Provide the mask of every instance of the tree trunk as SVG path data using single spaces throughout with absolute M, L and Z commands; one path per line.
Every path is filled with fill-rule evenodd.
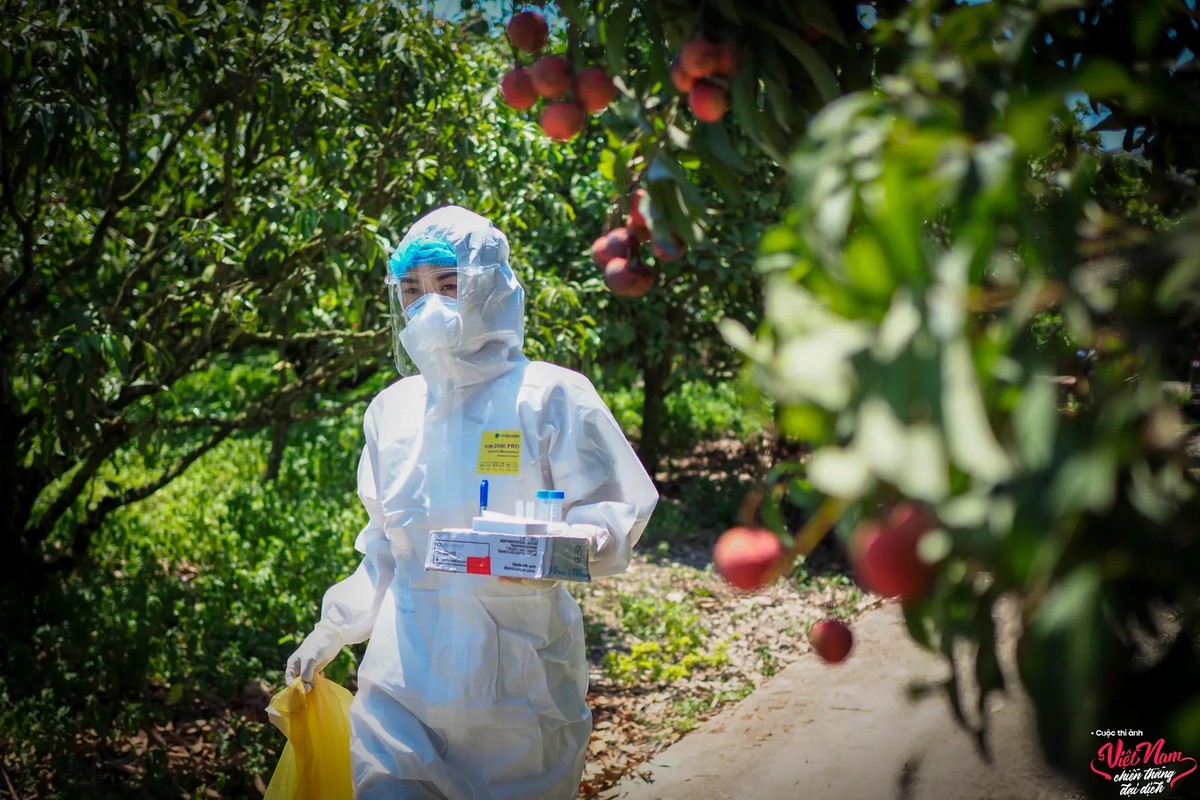
M 655 483 L 659 482 L 657 474 L 662 465 L 664 433 L 664 413 L 665 398 L 670 387 L 670 377 L 676 342 L 680 335 L 683 322 L 683 314 L 681 305 L 673 305 L 668 310 L 666 316 L 667 327 L 661 348 L 657 353 L 653 353 L 644 343 L 638 359 L 644 387 L 641 441 L 637 452 L 645 468 Z
M 663 412 L 666 389 L 666 378 L 669 371 L 669 358 L 664 357 L 654 358 L 644 355 L 641 368 L 644 390 L 641 433 L 641 437 L 637 451 L 640 459 L 651 478 L 658 482 L 657 472 L 660 466 L 662 443 Z
M 272 482 L 277 479 L 285 452 L 290 425 L 287 420 L 280 420 L 275 423 L 272 428 L 271 451 L 269 455 L 265 476 L 265 481 Z
M 35 470 L 23 467 L 18 443 L 23 425 L 22 419 L 7 407 L 0 410 L 0 490 L 0 546 L 4 551 L 4 557 L 0 559 L 0 630 L 4 631 L 0 640 L 26 635 L 33 617 L 29 600 L 41 592 L 46 576 L 39 549 L 40 541 L 31 541 L 29 523 L 34 503 L 41 485 Z

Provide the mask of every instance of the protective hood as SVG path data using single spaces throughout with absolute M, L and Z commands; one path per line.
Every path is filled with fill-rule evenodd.
M 458 279 L 458 299 L 449 301 L 435 295 L 410 310 L 408 325 L 399 335 L 404 349 L 432 389 L 467 386 L 499 377 L 525 358 L 522 353 L 524 329 L 524 292 L 509 266 L 509 245 L 504 234 L 485 218 L 460 206 L 447 206 L 434 210 L 415 222 L 395 250 L 399 253 L 408 252 L 412 243 L 422 239 L 447 243 L 457 255 Z

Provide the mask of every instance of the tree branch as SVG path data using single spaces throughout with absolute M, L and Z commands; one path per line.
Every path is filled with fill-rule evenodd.
M 216 417 L 183 418 L 161 422 L 162 427 L 173 430 L 180 430 L 226 426 L 239 430 L 253 430 L 278 422 L 298 423 L 312 420 L 339 416 L 362 402 L 367 397 L 361 396 L 351 398 L 336 405 L 325 408 L 309 409 L 296 414 L 288 412 L 282 413 L 276 408 L 259 407 L 251 412 L 240 414 L 231 419 Z
M 234 197 L 235 181 L 234 177 L 235 153 L 238 142 L 237 132 L 240 116 L 242 94 L 238 93 L 230 103 L 227 113 L 227 130 L 226 143 L 223 155 L 222 222 L 227 225 L 231 222 L 234 211 Z
M 47 571 L 51 573 L 66 571 L 77 565 L 83 554 L 87 552 L 91 537 L 109 514 L 118 509 L 146 498 L 176 479 L 198 459 L 226 439 L 235 430 L 230 425 L 217 430 L 207 441 L 193 449 L 170 469 L 165 471 L 156 479 L 136 488 L 125 491 L 118 495 L 107 496 L 88 512 L 84 519 L 76 525 L 72 533 L 72 543 L 68 553 L 46 564 Z
M 120 211 L 136 202 L 161 176 L 179 144 L 200 118 L 220 101 L 226 94 L 228 87 L 222 83 L 211 89 L 182 121 L 163 148 L 151 170 L 133 187 L 123 195 L 111 194 L 104 214 L 94 229 L 90 243 L 83 253 L 66 263 L 62 275 L 67 276 L 80 269 L 90 267 L 98 256 L 108 229 Z
M 350 332 L 334 330 L 301 331 L 293 334 L 262 334 L 245 332 L 238 334 L 232 342 L 232 346 L 241 348 L 248 345 L 279 346 L 293 343 L 349 340 L 353 342 L 372 340 L 385 337 L 388 332 L 384 330 L 377 330 L 357 332 Z
M 51 530 L 80 494 L 105 460 L 115 451 L 124 438 L 122 429 L 110 429 L 107 433 L 94 447 L 86 460 L 81 464 L 64 489 L 58 493 L 48 509 L 38 517 L 36 523 L 26 528 L 26 537 L 34 548 L 48 537 Z

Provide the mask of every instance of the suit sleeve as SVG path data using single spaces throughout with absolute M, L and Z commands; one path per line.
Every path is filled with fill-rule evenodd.
M 368 521 L 356 538 L 355 547 L 364 556 L 356 570 L 347 578 L 329 588 L 323 597 L 321 622 L 336 628 L 347 645 L 361 642 L 370 637 L 384 596 L 394 573 L 395 565 L 389 541 L 384 531 L 383 512 L 378 493 L 376 440 L 369 410 L 364 427 L 366 442 L 358 465 L 358 495 L 368 515 Z
M 553 389 L 548 407 L 549 423 L 553 431 L 548 452 L 549 466 L 554 488 L 564 491 L 564 519 L 571 527 L 571 532 L 585 534 L 592 540 L 590 571 L 595 578 L 619 574 L 629 566 L 632 550 L 644 531 L 658 500 L 658 491 L 612 414 L 586 378 L 575 374 L 571 380 Z

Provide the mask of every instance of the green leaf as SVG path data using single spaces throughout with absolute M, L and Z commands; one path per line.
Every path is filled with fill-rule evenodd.
M 895 477 L 894 481 L 898 488 L 909 497 L 930 502 L 940 502 L 948 496 L 950 489 L 948 462 L 941 432 L 932 425 L 921 423 L 910 427 L 906 433 L 904 443 L 905 467 Z
M 1060 515 L 1067 515 L 1084 510 L 1101 513 L 1110 508 L 1115 497 L 1118 460 L 1115 445 L 1110 442 L 1100 442 L 1090 448 L 1073 453 L 1060 467 L 1049 490 L 1049 499 L 1054 510 Z
M 1094 729 L 1110 722 L 1098 718 L 1099 707 L 1096 687 L 1102 684 L 1113 644 L 1113 636 L 1105 618 L 1107 612 L 1100 566 L 1088 563 L 1064 575 L 1036 610 L 1025 631 L 1020 665 L 1022 682 L 1028 690 L 1038 714 L 1039 739 L 1051 760 L 1060 763 L 1067 757 L 1095 750 Z
M 757 83 L 754 77 L 754 67 L 752 54 L 748 53 L 743 57 L 745 62 L 734 76 L 731 85 L 731 104 L 735 117 L 743 131 L 754 140 L 758 141 L 757 126 L 755 117 L 757 112 L 756 105 Z M 697 126 L 701 127 L 714 127 L 712 126 Z
M 724 125 L 698 125 L 693 130 L 692 137 L 694 141 L 699 135 L 707 149 L 726 165 L 739 172 L 747 174 L 751 172 L 751 167 L 737 151 L 731 141 Z
M 743 63 L 731 82 L 732 107 L 734 116 L 744 133 L 753 141 L 771 158 L 779 164 L 786 164 L 786 154 L 790 149 L 788 141 L 778 132 L 758 106 L 757 96 L 758 86 L 755 76 L 755 59 L 753 53 L 744 50 L 742 57 Z
M 852 449 L 832 447 L 824 447 L 813 453 L 808 466 L 808 477 L 814 488 L 828 496 L 853 501 L 864 495 L 872 486 L 873 482 L 867 462 L 859 453 Z
M 1133 82 L 1127 69 L 1117 61 L 1103 56 L 1087 56 L 1082 59 L 1076 71 L 1076 83 L 1092 100 L 1105 100 L 1117 97 L 1123 97 L 1127 92 L 1136 94 L 1142 90 Z
M 833 424 L 833 415 L 814 405 L 784 405 L 779 412 L 778 420 L 781 432 L 791 440 L 818 444 L 830 440 Z
M 914 642 L 933 653 L 937 651 L 933 638 L 933 633 L 930 628 L 928 618 L 919 605 L 902 605 L 901 609 L 905 624 Z
M 797 60 L 809 74 L 822 98 L 826 104 L 835 100 L 842 94 L 834 73 L 812 46 L 791 31 L 764 21 L 764 26 Z
M 692 185 L 688 183 L 672 183 L 668 190 L 668 194 L 671 198 L 671 202 L 666 203 L 664 208 L 670 220 L 672 229 L 682 237 L 689 245 L 693 245 L 702 238 L 703 234 L 692 214 L 686 206 L 686 197 L 683 187 Z
M 941 399 L 948 448 L 952 461 L 969 474 L 987 483 L 997 483 L 1011 475 L 1012 467 L 1009 458 L 996 439 L 988 419 L 972 361 L 970 348 L 964 339 L 956 339 L 945 346 L 941 357 L 942 385 Z
M 844 265 L 851 287 L 863 298 L 882 303 L 888 302 L 895 288 L 896 282 L 889 267 L 888 259 L 875 237 L 866 231 L 850 239 L 845 248 Z
M 802 19 L 811 27 L 819 31 L 831 39 L 844 46 L 849 45 L 831 9 L 825 0 L 806 0 L 798 5 Z
M 737 175 L 714 157 L 707 150 L 700 156 L 704 158 L 703 165 L 707 171 L 708 175 L 715 183 L 723 199 L 733 208 L 742 207 L 746 201 L 745 185 L 739 179 Z
M 625 0 L 615 0 L 612 5 L 603 24 L 607 61 L 610 73 L 615 75 L 624 73 L 626 69 L 626 42 L 631 22 L 633 7 Z
M 1156 288 L 1156 300 L 1165 309 L 1173 309 L 1192 298 L 1200 288 L 1200 253 L 1192 252 L 1182 256 L 1169 270 Z M 1193 235 L 1192 239 L 1200 238 Z
M 584 30 L 588 29 L 587 21 L 577 1 L 575 0 L 555 0 L 555 4 L 577 29 Z
M 613 186 L 618 196 L 624 196 L 629 187 L 630 165 L 637 151 L 637 143 L 635 142 L 623 146 L 617 151 L 614 168 Z
M 697 215 L 703 215 L 707 210 L 706 204 L 698 189 L 692 182 L 686 172 L 676 159 L 665 152 L 661 150 L 656 155 L 647 176 L 651 182 L 666 180 L 673 181 L 681 192 L 683 200 L 692 214 Z
M 741 207 L 745 202 L 745 188 L 739 177 L 720 160 L 715 155 L 709 147 L 705 139 L 697 135 L 699 129 L 719 128 L 723 129 L 723 126 L 706 125 L 696 126 L 689 141 L 689 149 L 703 160 L 703 165 L 715 183 L 723 198 L 733 207 Z
M 600 175 L 611 182 L 615 183 L 614 178 L 614 163 L 616 160 L 616 155 L 611 149 L 606 149 L 601 152 L 598 167 L 598 171 Z
M 910 291 L 903 289 L 893 293 L 891 304 L 878 328 L 872 351 L 874 357 L 878 362 L 887 363 L 894 361 L 909 345 L 915 335 L 920 329 L 922 321 L 921 315 L 914 302 Z
M 1056 13 L 1064 10 L 1082 8 L 1084 5 L 1084 0 L 1040 0 L 1037 7 L 1040 14 L 1047 15 Z
M 1053 455 L 1059 417 L 1057 387 L 1049 375 L 1038 373 L 1027 383 L 1013 415 L 1014 438 L 1024 465 L 1030 469 L 1038 470 L 1049 465 Z
M 977 640 L 977 648 L 975 656 L 975 678 L 978 692 L 977 699 L 977 711 L 982 724 L 986 724 L 988 698 L 991 693 L 1004 690 L 1005 682 L 997 654 L 995 624 L 989 612 L 977 615 L 974 632 Z
M 727 18 L 731 23 L 737 24 L 741 22 L 741 15 L 738 9 L 738 5 L 737 0 L 715 0 L 723 16 Z
M 770 351 L 769 346 L 765 343 L 759 342 L 751 332 L 740 322 L 726 317 L 718 323 L 718 331 L 724 340 L 732 347 L 743 354 L 751 361 L 762 361 L 769 357 Z
M 855 446 L 875 474 L 889 481 L 907 467 L 905 460 L 905 429 L 886 400 L 875 394 L 870 394 L 862 400 L 858 407 L 855 429 Z

